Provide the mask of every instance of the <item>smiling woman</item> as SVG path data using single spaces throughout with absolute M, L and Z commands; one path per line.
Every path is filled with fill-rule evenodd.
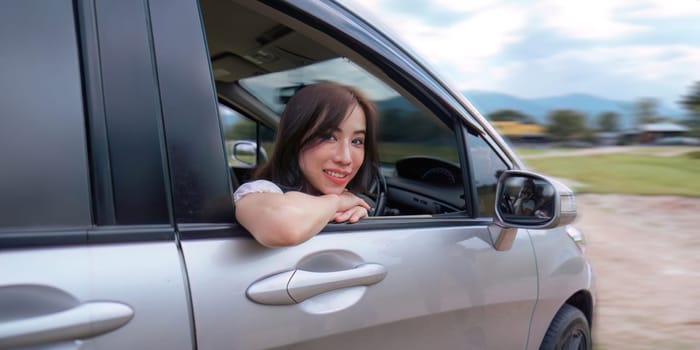
M 377 171 L 377 153 L 375 145 L 376 116 L 374 107 L 359 90 L 352 87 L 330 82 L 323 82 L 301 88 L 289 101 L 281 116 L 279 130 L 271 158 L 253 175 L 257 180 L 240 186 L 234 194 L 236 206 L 236 219 L 262 244 L 268 246 L 284 246 L 297 244 L 307 240 L 317 233 L 329 222 L 355 222 L 368 215 L 370 206 L 353 193 L 366 192 L 369 182 Z
M 364 147 L 366 131 L 365 115 L 361 108 L 353 106 L 350 114 L 345 117 L 337 128 L 322 136 L 308 146 L 304 147 L 299 157 L 299 163 L 300 169 L 308 183 L 310 191 L 315 191 L 319 194 L 341 194 L 351 180 L 353 180 L 363 162 L 365 151 Z

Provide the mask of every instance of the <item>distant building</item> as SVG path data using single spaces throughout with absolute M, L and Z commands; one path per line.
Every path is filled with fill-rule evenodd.
M 638 141 L 641 143 L 650 143 L 663 138 L 681 136 L 690 130 L 687 127 L 673 123 L 658 123 L 644 124 L 637 127 L 638 133 Z
M 530 123 L 524 123 L 516 121 L 495 121 L 491 123 L 498 130 L 501 135 L 503 135 L 514 143 L 543 143 L 548 142 L 550 138 L 544 127 L 538 124 Z
M 623 144 L 641 143 L 644 144 L 652 143 L 659 140 L 674 137 L 682 136 L 691 129 L 684 126 L 668 122 L 658 123 L 643 124 L 631 129 L 626 130 L 621 133 L 620 139 Z

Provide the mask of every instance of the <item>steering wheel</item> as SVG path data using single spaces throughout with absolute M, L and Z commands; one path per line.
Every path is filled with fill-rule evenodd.
M 379 216 L 384 215 L 384 213 L 386 206 L 387 187 L 386 180 L 384 176 L 378 168 L 375 173 L 374 178 L 370 186 L 368 194 L 374 203 L 369 213 L 369 216 Z

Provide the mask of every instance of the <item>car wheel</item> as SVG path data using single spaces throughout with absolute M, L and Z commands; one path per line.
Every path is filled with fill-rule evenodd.
M 584 314 L 578 309 L 566 303 L 556 314 L 547 331 L 540 347 L 540 350 L 590 350 L 592 347 L 590 326 Z

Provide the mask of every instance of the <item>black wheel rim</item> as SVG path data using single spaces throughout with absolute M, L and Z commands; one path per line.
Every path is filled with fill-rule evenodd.
M 566 333 L 565 337 L 563 337 L 561 346 L 557 348 L 564 350 L 588 350 L 588 340 L 585 331 L 579 327 L 573 327 Z

